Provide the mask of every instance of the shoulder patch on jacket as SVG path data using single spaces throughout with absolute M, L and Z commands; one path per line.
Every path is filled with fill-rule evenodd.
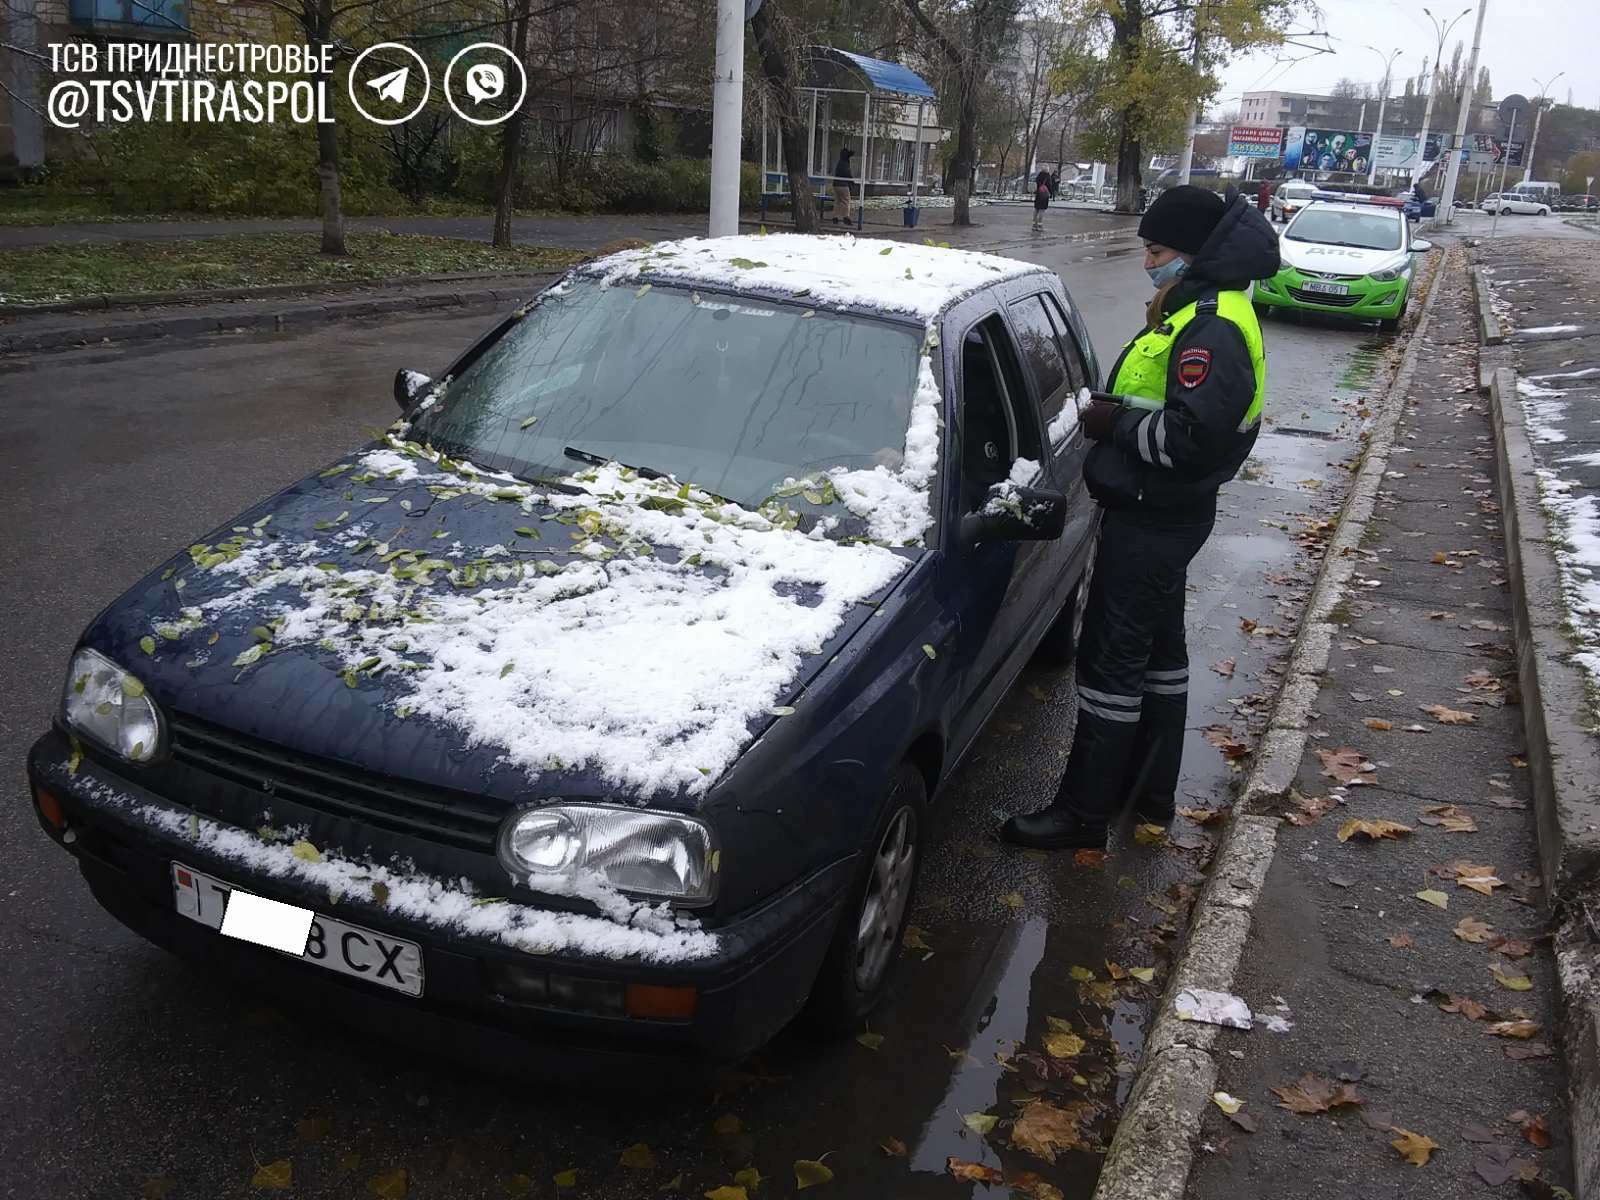
M 1180 353 L 1177 372 L 1179 382 L 1188 389 L 1198 387 L 1208 377 L 1212 361 L 1212 354 L 1210 350 L 1202 348 L 1185 348 Z

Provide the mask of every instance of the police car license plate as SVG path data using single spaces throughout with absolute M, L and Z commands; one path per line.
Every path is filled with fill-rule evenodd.
M 303 953 L 297 957 L 312 965 L 355 977 L 412 996 L 422 995 L 425 972 L 419 945 L 319 914 L 313 914 Z M 219 880 L 175 862 L 171 864 L 176 910 L 180 915 L 221 932 L 229 896 L 235 889 Z
M 1349 288 L 1346 284 L 1307 280 L 1303 284 L 1303 290 L 1310 292 L 1342 296 L 1349 294 Z

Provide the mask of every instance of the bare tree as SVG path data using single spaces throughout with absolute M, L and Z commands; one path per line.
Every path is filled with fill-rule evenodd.
M 751 25 L 764 79 L 776 111 L 781 145 L 796 229 L 800 233 L 817 233 L 819 225 L 807 169 L 808 127 L 803 123 L 795 65 L 796 51 L 792 32 L 783 16 L 777 12 L 778 0 L 767 0 L 752 19 Z

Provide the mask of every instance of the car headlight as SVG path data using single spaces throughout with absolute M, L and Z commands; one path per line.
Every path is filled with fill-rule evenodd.
M 158 708 L 146 693 L 142 680 L 92 649 L 80 649 L 73 655 L 64 687 L 62 713 L 67 724 L 74 731 L 129 762 L 141 763 L 151 761 L 160 750 L 164 727 Z
M 710 830 L 698 821 L 675 814 L 610 806 L 560 804 L 522 810 L 512 815 L 501 828 L 498 851 L 502 864 L 519 880 L 534 888 L 576 879 L 580 874 L 591 871 L 622 892 L 691 902 L 709 900 L 713 889 L 713 850 Z
M 1370 278 L 1376 281 L 1385 282 L 1394 281 L 1409 273 L 1411 263 L 1407 260 L 1393 267 L 1371 273 Z

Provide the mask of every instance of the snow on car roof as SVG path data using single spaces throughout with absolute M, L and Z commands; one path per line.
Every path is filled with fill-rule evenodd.
M 611 284 L 642 278 L 810 297 L 818 301 L 932 318 L 959 299 L 997 281 L 1046 270 L 1037 265 L 988 254 L 936 246 L 852 236 L 773 234 L 669 241 L 604 257 L 581 269 L 586 274 L 598 274 Z

